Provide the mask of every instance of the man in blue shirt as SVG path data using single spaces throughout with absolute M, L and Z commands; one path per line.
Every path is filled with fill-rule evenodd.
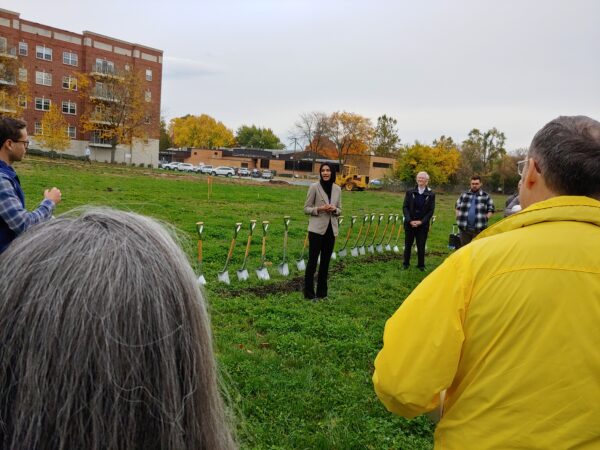
M 476 175 L 471 177 L 470 190 L 462 194 L 456 202 L 456 218 L 460 233 L 461 246 L 467 245 L 476 236 L 487 227 L 489 219 L 495 210 L 494 204 L 489 194 L 482 190 L 481 178 Z
M 25 200 L 18 176 L 12 167 L 13 163 L 23 159 L 29 144 L 26 123 L 21 120 L 9 118 L 0 118 L 0 253 L 4 251 L 15 238 L 32 226 L 51 218 L 55 205 L 61 201 L 61 191 L 55 187 L 45 190 L 44 199 L 35 211 L 29 212 L 25 209 Z

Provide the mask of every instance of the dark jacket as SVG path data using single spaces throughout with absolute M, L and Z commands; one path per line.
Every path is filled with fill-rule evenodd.
M 433 216 L 435 208 L 435 193 L 430 188 L 426 187 L 424 193 L 424 203 L 422 211 L 422 217 L 418 217 L 416 213 L 416 207 L 415 202 L 416 198 L 419 194 L 418 191 L 418 187 L 416 187 L 407 191 L 404 199 L 403 208 L 404 222 L 405 224 L 413 220 L 421 220 L 425 226 L 427 225 Z
M 1 177 L 9 181 L 12 186 L 13 191 L 20 201 L 23 208 L 25 207 L 25 200 L 23 191 L 20 184 L 19 179 L 12 167 L 0 160 L 0 177 Z M 0 253 L 4 251 L 16 236 L 16 234 L 1 217 L 0 219 Z M 5 212 L 9 214 L 10 210 Z

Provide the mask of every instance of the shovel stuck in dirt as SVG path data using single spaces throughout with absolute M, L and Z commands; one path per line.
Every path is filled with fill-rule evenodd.
M 380 213 L 378 219 L 377 224 L 375 228 L 374 234 L 371 241 L 370 245 L 368 247 L 368 252 L 373 254 L 375 252 L 375 248 L 374 244 L 377 237 L 378 232 L 379 228 L 384 216 L 384 214 Z
M 201 285 L 206 285 L 206 280 L 202 272 L 202 267 L 203 259 L 202 250 L 203 234 L 204 222 L 197 222 L 196 225 L 197 232 L 199 237 L 198 242 L 198 268 L 199 274 L 197 282 Z
M 300 271 L 304 271 L 306 268 L 306 266 L 304 258 L 304 254 L 307 246 L 308 240 L 308 231 L 305 237 L 303 245 L 302 252 L 299 259 L 296 262 L 297 269 Z
M 386 233 L 393 218 L 393 214 L 388 214 L 388 219 L 380 240 L 376 247 L 376 251 L 379 253 L 383 253 L 384 249 L 383 244 L 383 242 L 386 236 Z
M 237 236 L 241 228 L 242 223 L 236 223 L 234 229 L 234 233 L 230 245 L 226 260 L 224 267 L 222 271 L 218 272 L 218 280 L 226 284 L 230 284 L 230 280 L 229 275 L 227 268 L 233 254 L 234 249 Z
M 367 222 L 369 218 L 369 214 L 366 214 L 363 219 L 363 221 L 360 226 L 358 234 L 353 246 L 351 249 L 351 255 L 354 257 L 358 257 L 359 254 L 358 243 L 361 237 L 363 228 L 365 223 Z
M 394 217 L 391 229 L 386 243 L 385 248 L 384 246 L 385 251 L 392 251 L 391 242 L 392 238 L 394 234 L 395 228 L 399 218 L 399 214 L 395 214 Z
M 284 223 L 284 231 L 283 252 L 283 256 L 282 263 L 278 266 L 278 270 L 281 275 L 285 276 L 289 276 L 289 269 L 287 261 L 287 253 L 288 233 L 288 229 L 290 221 L 290 217 L 285 215 L 283 219 Z
M 361 245 L 358 250 L 360 255 L 365 255 L 366 251 L 365 244 L 369 234 L 369 231 L 375 219 L 375 213 L 371 213 L 370 218 L 370 220 L 366 230 L 364 238 Z
M 340 216 L 337 218 L 338 222 L 338 229 L 340 228 L 344 220 L 344 217 L 342 216 Z M 331 260 L 335 260 L 337 259 L 337 255 L 335 251 L 336 250 L 333 250 L 331 256 Z
M 400 251 L 398 245 L 399 238 L 404 224 L 404 218 L 402 215 L 402 219 L 400 224 L 399 224 L 397 233 L 394 246 L 393 247 L 393 252 L 395 253 L 399 253 Z
M 253 232 L 256 225 L 256 220 L 250 220 L 249 232 L 245 252 L 243 263 L 241 268 L 237 270 L 237 274 L 238 280 L 243 281 L 248 280 L 249 274 L 246 268 L 248 258 L 250 250 Z
M 263 221 L 262 224 L 263 233 L 262 238 L 261 262 L 260 267 L 256 271 L 257 277 L 261 280 L 270 280 L 270 276 L 268 271 L 265 266 L 266 244 L 267 232 L 269 225 L 269 221 Z
M 338 252 L 338 257 L 342 258 L 347 256 L 347 250 L 346 248 L 353 229 L 354 224 L 356 221 L 357 216 L 351 216 L 351 219 L 348 231 L 347 232 L 345 240 L 341 248 Z

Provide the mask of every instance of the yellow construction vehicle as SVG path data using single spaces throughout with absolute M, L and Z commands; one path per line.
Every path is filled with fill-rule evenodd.
M 337 174 L 335 182 L 344 189 L 348 191 L 357 190 L 363 190 L 367 188 L 368 184 L 368 177 L 363 175 L 358 175 L 358 169 L 356 166 L 348 165 L 343 165 L 342 172 Z

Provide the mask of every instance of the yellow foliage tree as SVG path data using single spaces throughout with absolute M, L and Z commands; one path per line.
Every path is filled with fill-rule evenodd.
M 458 149 L 452 142 L 443 136 L 441 140 L 435 141 L 433 146 L 426 145 L 416 141 L 414 145 L 407 146 L 402 149 L 398 158 L 398 162 L 397 177 L 408 183 L 414 182 L 418 172 L 425 171 L 429 174 L 431 183 L 435 185 L 439 185 L 447 183 L 452 175 L 458 170 L 460 159 L 460 153 Z
M 36 139 L 41 146 L 54 152 L 55 151 L 62 152 L 70 147 L 70 140 L 67 129 L 68 128 L 68 124 L 58 106 L 54 103 L 52 103 L 48 112 L 44 113 L 41 122 L 42 134 L 36 135 Z
M 235 145 L 235 138 L 233 132 L 221 122 L 205 114 L 199 116 L 189 115 L 172 119 L 169 126 L 169 130 L 175 146 L 180 147 L 214 148 L 223 147 L 230 147 Z
M 19 118 L 23 117 L 24 107 L 29 99 L 28 96 L 28 85 L 27 80 L 22 80 L 18 75 L 18 71 L 20 67 L 20 59 L 9 58 L 0 52 L 0 117 L 8 117 Z
M 374 129 L 369 119 L 358 114 L 346 112 L 334 112 L 328 117 L 326 134 L 330 141 L 335 144 L 336 152 L 336 157 L 341 165 L 344 164 L 349 154 L 360 154 L 364 153 L 368 150 L 374 135 Z
M 145 86 L 141 72 L 132 69 L 119 72 L 97 75 L 77 74 L 80 95 L 86 100 L 87 110 L 82 114 L 81 121 L 84 132 L 92 132 L 92 140 L 96 139 L 111 145 L 111 162 L 115 161 L 116 146 L 120 144 L 128 145 L 131 153 L 133 147 L 133 143 L 136 138 L 146 138 L 148 134 L 148 128 L 152 120 L 151 104 L 146 97 Z

